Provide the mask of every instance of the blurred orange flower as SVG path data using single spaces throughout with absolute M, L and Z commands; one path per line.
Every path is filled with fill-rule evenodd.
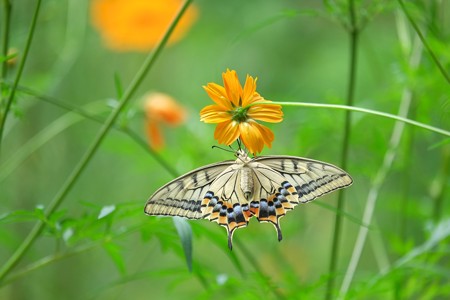
M 164 139 L 161 130 L 161 124 L 167 124 L 173 126 L 177 126 L 185 122 L 187 114 L 185 109 L 180 105 L 171 97 L 162 93 L 149 93 L 145 98 L 144 108 L 146 116 L 146 133 L 151 147 L 156 150 L 162 149 L 164 145 Z
M 184 2 L 180 0 L 93 0 L 91 4 L 91 15 L 94 26 L 98 29 L 104 41 L 109 48 L 119 51 L 147 51 L 156 45 L 160 40 Z M 170 38 L 169 43 L 179 41 L 197 18 L 197 8 L 191 5 L 180 20 Z
M 216 104 L 207 106 L 200 111 L 200 120 L 206 123 L 218 123 L 213 137 L 221 144 L 230 145 L 239 138 L 250 152 L 254 154 L 261 152 L 265 144 L 270 147 L 275 136 L 270 129 L 265 126 L 258 123 L 257 120 L 268 122 L 277 123 L 282 121 L 283 114 L 280 105 L 265 103 L 270 101 L 266 100 L 256 92 L 256 83 L 257 79 L 247 75 L 246 81 L 244 87 L 241 86 L 236 71 L 227 69 L 222 75 L 224 87 L 214 83 L 209 83 L 203 87 L 211 98 Z

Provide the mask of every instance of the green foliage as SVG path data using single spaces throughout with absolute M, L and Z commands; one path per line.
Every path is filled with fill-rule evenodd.
M 450 148 L 448 134 L 450 127 L 450 39 L 449 4 L 444 1 L 330 0 L 249 2 L 235 1 L 198 1 L 199 18 L 185 38 L 173 45 L 156 48 L 151 54 L 114 52 L 103 45 L 85 10 L 92 1 L 33 1 L 33 5 L 18 1 L 3 1 L 0 11 L 1 42 L 0 65 L 0 299 L 109 299 L 113 298 L 196 299 L 386 299 L 445 299 L 450 297 L 450 225 Z M 264 98 L 289 104 L 283 107 L 285 118 L 281 124 L 269 125 L 275 134 L 274 146 L 263 153 L 303 156 L 342 165 L 341 157 L 347 157 L 346 170 L 354 177 L 354 185 L 346 191 L 342 207 L 336 207 L 337 194 L 328 195 L 310 205 L 301 205 L 282 219 L 284 238 L 279 244 L 271 226 L 252 220 L 247 228 L 236 231 L 233 251 L 228 250 L 225 230 L 214 223 L 144 215 L 144 202 L 157 188 L 181 174 L 199 166 L 231 158 L 225 151 L 212 150 L 214 126 L 199 122 L 199 110 L 212 102 L 200 87 L 209 82 L 220 82 L 220 74 L 227 68 L 236 69 L 242 80 L 247 73 L 258 78 L 258 90 Z M 189 115 L 184 126 L 162 128 L 166 146 L 161 152 L 148 148 L 145 131 L 144 95 L 151 91 L 166 92 L 183 104 Z M 346 104 L 350 97 L 358 111 L 352 112 L 348 130 L 347 149 L 344 145 L 345 113 L 324 104 Z M 375 117 L 365 108 L 420 122 L 403 126 L 387 115 Z M 333 230 L 336 215 L 343 223 L 339 233 Z M 316 106 L 303 104 L 296 106 L 295 102 L 313 102 Z M 330 269 L 330 259 L 337 263 Z

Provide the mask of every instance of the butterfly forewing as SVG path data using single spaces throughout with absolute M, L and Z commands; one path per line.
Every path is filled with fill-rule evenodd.
M 349 174 L 334 165 L 314 160 L 304 158 L 288 156 L 266 156 L 254 159 L 278 172 L 289 182 L 294 186 L 298 193 L 299 201 L 303 203 L 311 201 L 324 194 L 329 193 L 337 189 L 351 185 L 353 181 Z
M 199 168 L 173 180 L 156 191 L 148 200 L 145 207 L 145 213 L 149 215 L 162 215 L 179 216 L 194 219 L 198 219 L 202 218 L 201 207 L 201 202 L 204 196 L 208 191 L 211 184 L 217 177 L 221 173 L 235 161 L 226 161 L 224 162 L 209 165 Z

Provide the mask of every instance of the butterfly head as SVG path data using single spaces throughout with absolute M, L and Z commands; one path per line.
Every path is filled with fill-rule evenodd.
M 251 160 L 248 155 L 248 154 L 245 150 L 241 149 L 240 149 L 235 152 L 235 156 L 237 157 L 237 162 L 241 162 L 245 163 L 251 161 Z

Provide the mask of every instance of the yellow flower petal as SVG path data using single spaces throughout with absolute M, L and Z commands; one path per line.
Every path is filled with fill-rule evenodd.
M 256 122 L 254 122 L 253 125 L 255 127 L 260 131 L 262 139 L 263 139 L 265 145 L 267 145 L 270 149 L 274 139 L 274 135 L 272 131 L 267 127 L 263 125 Z
M 209 105 L 202 109 L 200 113 L 200 120 L 206 123 L 221 123 L 226 121 L 230 121 L 231 117 L 229 113 L 221 110 L 222 107 L 218 105 Z
M 227 95 L 228 100 L 232 102 L 235 107 L 240 106 L 241 106 L 241 103 L 239 103 L 241 99 L 242 93 L 242 87 L 239 81 L 236 71 L 227 69 L 227 71 L 226 72 L 222 74 L 224 85 Z
M 227 145 L 227 146 L 232 144 L 239 136 L 239 127 L 237 122 L 233 121 L 229 122 L 227 122 L 219 123 L 215 129 L 214 138 L 221 144 Z
M 240 83 L 236 71 L 227 69 L 222 75 L 224 84 L 224 87 L 211 83 L 204 87 L 208 94 L 216 104 L 207 106 L 201 110 L 200 115 L 201 121 L 218 124 L 215 130 L 214 138 L 222 144 L 229 145 L 239 138 L 247 149 L 252 153 L 259 153 L 263 149 L 264 145 L 271 146 L 274 136 L 273 132 L 268 128 L 256 122 L 259 121 L 270 122 L 274 123 L 281 122 L 283 118 L 283 113 L 280 105 L 267 103 L 269 101 L 264 99 L 256 90 L 256 83 L 257 79 L 248 75 L 243 89 Z
M 170 96 L 166 94 L 162 93 L 150 93 L 145 96 L 145 102 L 144 107 L 147 118 L 157 121 L 161 121 L 173 126 L 181 125 L 185 121 L 187 117 L 187 113 L 184 107 L 183 107 L 174 99 Z
M 258 105 L 254 105 L 250 107 L 248 111 L 248 115 L 251 119 L 258 120 L 266 122 L 277 123 L 282 121 L 283 119 L 283 112 L 281 111 L 281 107 L 280 105 L 270 104 L 262 104 Z
M 149 142 L 151 148 L 155 150 L 161 150 L 164 146 L 164 139 L 159 126 L 157 122 L 153 120 L 148 120 L 146 123 L 146 130 L 147 138 Z
M 120 51 L 147 51 L 155 46 L 161 39 L 182 5 L 184 1 L 178 0 L 154 0 L 150 1 L 134 0 L 94 0 L 90 2 L 91 8 L 91 16 L 94 27 L 98 30 L 107 46 L 113 50 Z M 196 19 L 198 14 L 198 10 L 196 6 L 190 5 L 172 34 L 168 42 L 171 43 L 178 41 L 183 37 Z
M 254 94 L 255 94 L 256 90 L 256 79 L 254 79 L 251 76 L 247 75 L 246 81 L 244 87 L 242 98 L 242 106 L 244 107 L 248 105 L 252 102 Z
M 250 153 L 254 154 L 258 153 L 262 150 L 264 145 L 264 141 L 260 131 L 259 130 L 256 126 L 254 126 L 255 122 L 244 122 L 239 124 L 240 137 L 245 146 L 249 151 Z
M 221 106 L 223 110 L 231 110 L 232 106 L 230 102 L 227 98 L 227 94 L 224 87 L 214 83 L 208 83 L 207 86 L 203 86 L 203 87 L 213 101 L 220 106 Z

